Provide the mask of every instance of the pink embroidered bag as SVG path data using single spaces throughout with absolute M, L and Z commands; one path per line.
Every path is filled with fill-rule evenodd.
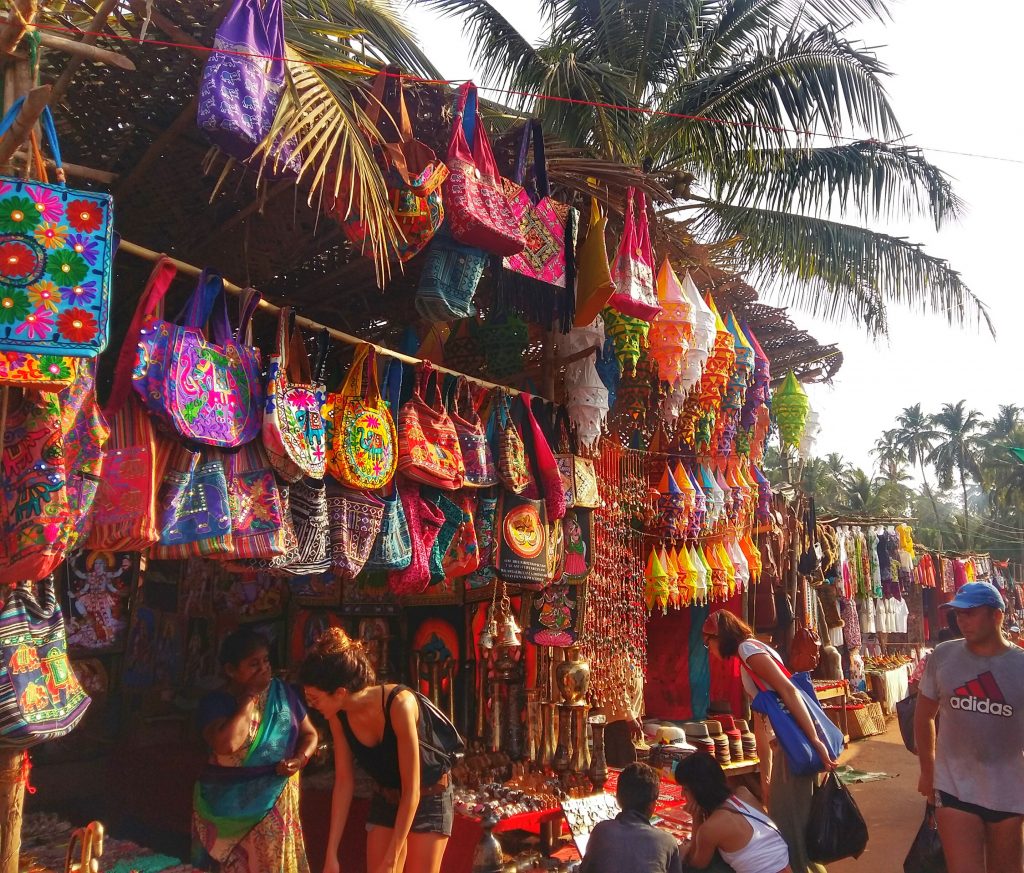
M 612 269 L 612 279 L 615 285 L 615 291 L 609 302 L 609 306 L 624 315 L 650 322 L 661 312 L 655 288 L 654 273 L 654 260 L 650 238 L 645 195 L 632 187 L 627 192 L 627 205 L 624 231 Z

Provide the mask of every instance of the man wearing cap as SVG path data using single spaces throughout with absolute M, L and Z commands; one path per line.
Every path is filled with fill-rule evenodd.
M 1024 873 L 1024 651 L 1011 644 L 1001 633 L 1005 604 L 998 589 L 986 581 L 965 584 L 945 607 L 954 611 L 963 639 L 941 643 L 929 657 L 920 686 L 915 722 L 915 732 L 921 771 L 918 790 L 937 807 L 936 818 L 949 873 Z M 941 727 L 936 748 L 936 718 L 941 709 Z

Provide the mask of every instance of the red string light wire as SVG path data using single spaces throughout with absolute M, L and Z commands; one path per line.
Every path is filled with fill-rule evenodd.
M 488 86 L 477 86 L 480 91 L 603 109 L 672 118 L 687 121 L 753 129 L 812 137 L 826 137 L 833 141 L 864 142 L 863 138 L 835 135 L 812 131 L 697 115 L 678 113 L 642 106 L 631 106 Z M 370 70 L 363 65 L 338 62 L 322 62 L 299 59 L 163 40 L 143 39 L 134 36 L 103 31 L 89 31 L 59 25 L 36 23 L 31 26 L 38 29 L 80 36 L 87 36 L 183 50 L 188 52 L 217 53 L 261 60 L 303 64 L 314 68 L 342 70 L 359 75 L 377 75 L 378 71 Z M 929 147 L 919 148 L 938 153 L 1024 165 L 1023 159 Z M 448 86 L 460 84 L 467 79 L 431 79 L 403 73 L 399 74 L 382 71 L 384 75 L 399 78 L 411 83 L 436 86 Z

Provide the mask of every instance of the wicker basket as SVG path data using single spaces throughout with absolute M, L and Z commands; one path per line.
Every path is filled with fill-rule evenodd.
M 849 732 L 851 741 L 884 733 L 887 725 L 885 716 L 880 703 L 872 702 L 859 709 L 852 709 L 848 711 L 849 721 Z

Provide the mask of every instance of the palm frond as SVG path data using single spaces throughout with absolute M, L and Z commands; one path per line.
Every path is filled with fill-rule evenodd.
M 787 300 L 817 315 L 829 317 L 852 316 L 874 334 L 884 333 L 886 308 L 895 302 L 920 310 L 944 315 L 951 324 L 981 324 L 994 333 L 988 310 L 945 260 L 927 254 L 920 245 L 869 229 L 785 211 L 733 205 L 709 200 L 693 225 L 695 233 L 717 239 L 742 236 L 734 252 L 764 282 L 773 282 Z
M 779 210 L 791 209 L 808 214 L 823 215 L 853 207 L 864 218 L 904 217 L 925 213 L 932 217 L 938 230 L 946 220 L 961 218 L 964 203 L 954 192 L 948 176 L 924 158 L 920 150 L 912 147 L 891 146 L 873 140 L 820 148 L 742 151 L 722 160 L 724 171 L 714 180 L 716 198 L 742 204 L 756 204 Z

